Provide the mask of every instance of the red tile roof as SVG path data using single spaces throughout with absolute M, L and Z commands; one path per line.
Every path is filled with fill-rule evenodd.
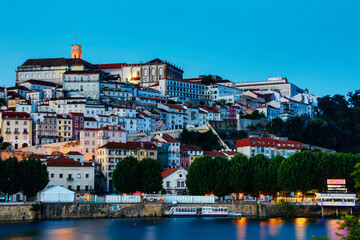
M 163 133 L 162 136 L 159 134 L 157 135 L 159 136 L 167 142 L 179 143 L 177 142 L 180 142 L 171 136 L 171 135 Z
M 162 104 L 170 108 L 175 109 L 186 110 L 186 109 L 178 105 L 172 104 Z
M 140 80 L 140 77 L 133 77 L 131 78 L 129 79 L 131 80 Z
M 30 115 L 28 113 L 24 112 L 3 112 L 2 115 L 2 119 L 30 119 Z
M 66 155 L 84 155 L 80 153 L 81 152 L 73 151 L 68 152 Z
M 136 149 L 146 149 L 150 150 L 152 149 L 156 150 L 157 148 L 155 144 L 150 142 L 130 142 L 124 143 L 114 142 L 110 142 L 98 148 L 115 149 L 131 149 L 129 150 Z
M 161 101 L 165 101 L 166 103 L 167 99 L 159 98 L 147 97 L 143 97 L 137 96 L 136 98 L 140 99 L 149 100 Z
M 177 168 L 171 168 L 173 169 L 168 169 L 164 171 L 161 173 L 162 177 L 163 178 L 164 178 L 171 174 L 177 170 L 179 169 Z
M 303 148 L 301 142 L 293 141 L 286 141 L 268 138 L 249 138 L 247 139 L 237 140 L 236 145 L 236 147 L 258 146 L 273 147 L 284 149 L 299 149 Z
M 90 167 L 93 166 L 85 163 L 83 164 L 81 163 L 64 156 L 60 156 L 60 157 L 49 159 L 45 162 L 47 162 L 47 166 L 54 167 Z
M 203 149 L 195 145 L 183 145 L 183 144 L 180 146 L 180 150 L 183 151 L 203 151 Z
M 97 67 L 99 69 L 119 69 L 121 68 L 125 65 L 127 65 L 127 63 L 113 63 L 111 64 L 103 64 L 95 65 L 95 67 Z
M 58 85 L 56 83 L 45 81 L 38 80 L 32 79 L 25 81 L 19 84 L 20 85 L 25 84 L 23 83 L 28 83 L 36 85 L 39 85 L 53 87 L 57 87 Z
M 210 156 L 214 157 L 218 156 L 222 156 L 226 157 L 226 154 L 224 152 L 216 151 L 204 151 L 204 154 L 202 155 L 206 156 Z

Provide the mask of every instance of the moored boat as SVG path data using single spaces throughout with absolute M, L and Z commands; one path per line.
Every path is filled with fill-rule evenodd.
M 201 207 L 181 206 L 174 206 L 176 207 L 171 207 L 170 210 L 165 212 L 165 216 L 166 215 L 170 217 L 224 217 L 228 216 L 229 212 L 227 207 L 220 207 L 222 206 L 216 207 Z

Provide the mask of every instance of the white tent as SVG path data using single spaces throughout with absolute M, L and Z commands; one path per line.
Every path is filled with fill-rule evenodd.
M 74 202 L 75 198 L 75 192 L 72 191 L 60 186 L 52 186 L 54 187 L 50 187 L 44 190 L 40 193 L 40 201 L 43 202 Z

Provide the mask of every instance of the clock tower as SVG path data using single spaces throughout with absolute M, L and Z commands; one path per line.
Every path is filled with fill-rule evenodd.
M 80 45 L 74 44 L 76 45 L 72 45 L 72 51 L 71 49 L 72 57 L 73 58 L 77 58 L 81 59 L 82 51 L 82 46 Z

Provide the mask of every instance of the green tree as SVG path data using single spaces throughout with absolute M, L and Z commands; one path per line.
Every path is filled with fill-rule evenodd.
M 230 185 L 232 188 L 232 192 L 239 193 L 246 193 L 248 192 L 247 181 L 249 177 L 248 174 L 248 169 L 249 161 L 247 157 L 241 154 L 237 154 L 231 159 L 230 164 Z
M 140 190 L 146 193 L 156 193 L 162 190 L 162 183 L 161 168 L 160 164 L 157 160 L 149 158 L 145 158 L 140 161 L 139 165 L 140 173 Z
M 343 240 L 356 240 L 360 239 L 360 217 L 358 217 L 351 215 L 346 214 L 340 218 L 344 221 L 343 222 L 339 222 L 340 226 L 337 228 L 342 232 L 338 233 L 337 231 L 336 235 L 342 238 L 340 239 Z
M 222 148 L 220 144 L 219 145 L 219 140 L 217 136 L 213 133 L 209 131 L 202 133 L 195 131 L 188 131 L 187 129 L 183 129 L 182 133 L 180 135 L 180 139 L 181 143 L 186 144 L 191 144 L 196 145 L 200 147 L 204 150 L 207 151 L 218 150 Z
M 201 195 L 214 193 L 214 187 L 216 179 L 216 170 L 217 172 L 215 160 L 210 156 L 202 156 L 204 157 L 199 157 L 195 159 L 188 169 L 188 173 L 186 177 L 186 185 L 189 191 L 190 195 Z
M 121 160 L 117 165 L 114 171 L 113 170 L 113 174 L 112 178 L 113 184 L 117 191 L 123 193 L 127 193 L 136 192 L 139 188 L 140 180 L 139 167 L 139 163 L 137 159 L 131 156 L 130 156 Z
M 23 186 L 23 172 L 22 165 L 18 162 L 17 158 L 10 157 L 3 162 L 4 166 L 4 179 L 3 177 L 4 182 L 0 187 L 0 191 L 7 194 L 8 196 L 17 193 L 22 190 Z M 9 196 L 7 199 L 9 200 Z
M 230 170 L 230 163 L 226 157 L 216 156 L 214 160 L 215 164 L 215 173 L 214 178 L 215 176 L 213 193 L 217 196 L 222 197 L 231 193 L 230 180 L 229 176 Z
M 276 193 L 282 190 L 279 185 L 278 182 L 278 171 L 280 166 L 282 162 L 285 158 L 283 156 L 279 155 L 276 156 L 270 159 L 268 170 L 268 183 L 270 187 L 270 193 L 272 196 L 276 196 Z
M 285 125 L 283 120 L 280 118 L 276 118 L 274 119 L 266 125 L 266 129 L 269 133 L 274 134 L 277 136 L 282 136 L 282 134 L 284 130 L 285 127 L 283 126 Z
M 47 185 L 49 181 L 49 174 L 46 165 L 42 163 L 39 159 L 30 158 L 23 160 L 21 163 L 23 171 L 23 194 L 30 198 L 35 196 L 38 192 L 44 189 Z
M 10 145 L 11 147 L 11 143 L 7 142 L 2 142 L 1 145 L 0 149 L 2 150 L 6 150 Z
M 357 189 L 360 188 L 360 163 L 357 163 L 354 167 L 355 169 L 353 173 L 350 175 L 353 177 L 355 184 L 355 186 L 353 186 Z
M 250 114 L 245 115 L 245 118 L 248 119 L 257 119 L 266 118 L 265 114 L 262 112 L 258 112 L 260 111 L 256 110 L 254 111 Z
M 278 175 L 278 181 L 279 185 L 283 190 L 292 191 L 300 191 L 305 192 L 310 190 L 319 188 L 318 173 L 318 168 L 316 160 L 314 154 L 308 151 L 304 151 L 302 152 L 298 152 L 283 160 L 279 168 Z
M 298 116 L 293 116 L 295 117 L 291 117 L 285 122 L 284 129 L 286 135 L 289 139 L 297 141 L 302 141 L 303 139 L 304 129 L 305 121 L 302 117 Z
M 336 149 L 338 142 L 337 143 L 336 132 L 337 130 L 335 125 L 324 120 L 320 118 L 318 118 L 308 122 L 307 126 L 304 133 L 304 137 L 307 143 L 312 144 L 310 145 L 320 146 L 331 149 Z
M 216 83 L 216 81 L 213 77 L 212 75 L 206 75 L 208 76 L 204 76 L 201 81 L 201 83 L 205 84 L 206 85 L 210 85 Z
M 269 160 L 265 155 L 261 154 L 257 154 L 249 159 L 249 184 L 250 190 L 253 195 L 258 196 L 260 192 L 261 193 L 267 193 L 271 190 L 270 189 L 268 178 L 268 174 Z

